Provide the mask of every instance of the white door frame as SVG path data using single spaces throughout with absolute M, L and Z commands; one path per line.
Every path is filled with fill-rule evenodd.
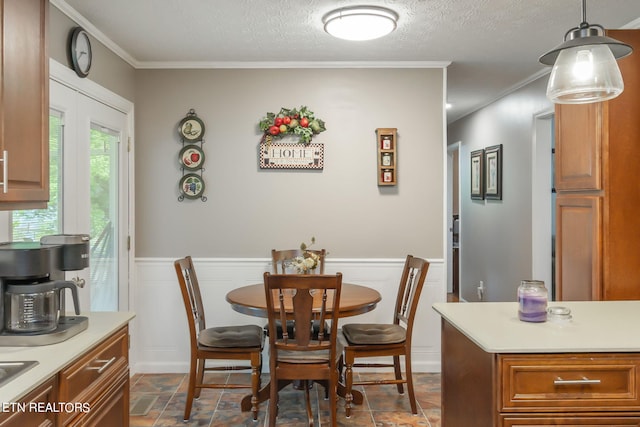
M 127 193 L 127 200 L 128 210 L 125 220 L 120 223 L 121 227 L 125 227 L 127 231 L 129 251 L 120 257 L 121 262 L 126 262 L 128 274 L 127 282 L 128 294 L 127 298 L 120 298 L 119 311 L 126 311 L 135 305 L 133 299 L 134 294 L 131 284 L 134 283 L 134 260 L 135 248 L 133 236 L 135 235 L 134 208 L 135 204 L 134 181 L 134 107 L 133 103 L 90 80 L 80 78 L 69 68 L 50 58 L 50 78 L 78 92 L 125 114 L 127 123 L 128 141 L 123 141 L 128 147 L 129 152 L 128 169 L 128 182 L 124 183 L 125 187 L 121 186 L 120 190 Z

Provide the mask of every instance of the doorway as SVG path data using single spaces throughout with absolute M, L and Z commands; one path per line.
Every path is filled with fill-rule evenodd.
M 555 259 L 554 255 L 555 247 L 555 194 L 553 189 L 554 155 L 554 111 L 544 111 L 534 116 L 534 131 L 532 145 L 532 269 L 532 278 L 544 281 L 553 300 L 555 293 L 555 273 L 554 269 Z
M 77 278 L 87 284 L 79 293 L 80 305 L 83 310 L 98 311 L 115 311 L 128 308 L 128 256 L 125 244 L 128 234 L 128 157 L 126 148 L 128 139 L 127 119 L 125 114 L 57 81 L 50 80 L 50 201 L 47 209 L 12 212 L 10 216 L 10 241 L 39 241 L 44 234 L 88 234 L 90 238 L 90 266 L 86 270 L 67 272 L 68 279 Z
M 449 261 L 447 264 L 447 301 L 459 301 L 459 295 L 460 271 L 459 264 L 460 255 L 459 234 L 460 223 L 459 208 L 460 204 L 459 177 L 459 150 L 461 143 L 457 142 L 447 146 L 447 231 L 447 252 Z

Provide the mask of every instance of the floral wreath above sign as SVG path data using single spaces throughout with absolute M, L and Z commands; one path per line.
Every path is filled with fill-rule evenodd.
M 314 113 L 305 106 L 302 106 L 298 109 L 281 108 L 278 114 L 269 112 L 259 123 L 259 127 L 264 133 L 260 143 L 260 168 L 275 169 L 323 169 L 324 159 L 324 144 L 312 144 L 311 139 L 316 135 L 326 130 L 324 121 L 315 118 Z M 272 143 L 275 138 L 281 138 L 288 135 L 298 137 L 298 143 Z

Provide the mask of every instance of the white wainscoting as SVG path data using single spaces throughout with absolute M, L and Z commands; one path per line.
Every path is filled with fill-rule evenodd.
M 131 309 L 137 314 L 131 324 L 131 369 L 133 373 L 177 373 L 188 372 L 189 356 L 189 344 L 187 320 L 173 265 L 173 259 L 159 258 L 138 258 L 135 263 L 134 280 L 131 295 Z M 225 300 L 225 296 L 230 290 L 249 284 L 261 283 L 263 272 L 271 270 L 270 259 L 193 258 L 200 285 L 208 326 L 251 324 L 263 326 L 267 320 L 235 312 Z M 343 272 L 343 281 L 368 286 L 381 292 L 382 300 L 374 311 L 358 316 L 342 319 L 344 323 L 361 322 L 391 322 L 397 289 L 405 259 L 327 259 L 326 270 L 328 274 Z M 413 369 L 417 372 L 440 372 L 440 318 L 431 307 L 433 303 L 446 301 L 446 284 L 443 260 L 432 259 L 415 322 L 413 338 Z M 269 369 L 266 350 L 264 368 Z

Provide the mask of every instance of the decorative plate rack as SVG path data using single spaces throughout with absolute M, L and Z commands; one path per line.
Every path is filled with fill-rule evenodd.
M 204 194 L 205 186 L 205 182 L 203 178 L 205 155 L 203 148 L 204 141 L 205 127 L 204 122 L 198 117 L 194 109 L 190 109 L 188 113 L 180 122 L 178 126 L 178 132 L 183 146 L 178 155 L 179 160 L 182 172 L 182 176 L 179 182 L 180 195 L 177 200 L 181 202 L 185 199 L 200 199 L 204 202 L 208 199 Z

